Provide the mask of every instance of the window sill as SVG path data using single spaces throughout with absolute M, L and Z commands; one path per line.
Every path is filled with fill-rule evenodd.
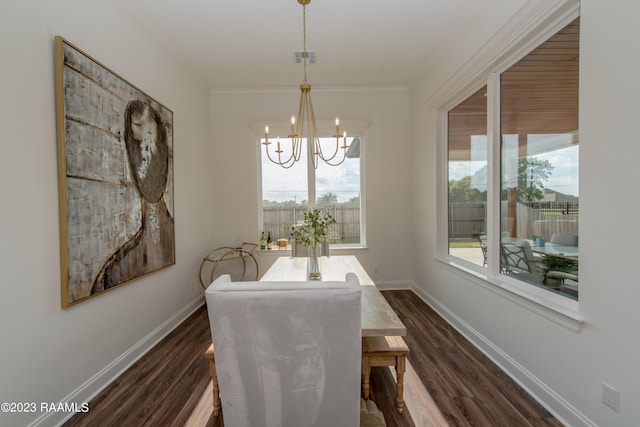
M 486 270 L 474 264 L 452 257 L 438 258 L 434 258 L 440 262 L 449 270 L 470 279 L 474 283 L 479 285 L 525 308 L 574 332 L 578 333 L 586 320 L 579 314 L 578 302 L 562 296 L 553 294 L 543 289 L 539 289 L 518 280 L 502 275 L 494 276 L 489 274 Z

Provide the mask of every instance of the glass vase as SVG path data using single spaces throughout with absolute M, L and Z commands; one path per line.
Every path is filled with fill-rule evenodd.
M 308 276 L 309 280 L 321 280 L 321 268 L 319 255 L 320 251 L 319 250 L 318 245 L 308 247 Z

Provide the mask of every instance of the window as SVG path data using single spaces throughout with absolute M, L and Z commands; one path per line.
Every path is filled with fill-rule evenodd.
M 484 86 L 470 97 L 448 112 L 448 183 L 449 217 L 448 221 L 449 235 L 449 253 L 486 268 L 487 262 L 486 239 L 487 175 L 487 87 Z
M 574 300 L 578 299 L 579 132 L 578 119 L 579 24 L 579 17 L 503 71 L 486 78 L 486 85 L 447 111 L 448 251 L 450 255 L 481 267 L 485 272 L 513 279 L 542 290 Z M 488 117 L 492 111 L 498 119 L 494 125 Z M 493 89 L 496 96 L 486 96 Z M 491 139 L 486 136 L 497 135 Z
M 304 214 L 309 207 L 317 207 L 329 210 L 337 221 L 329 235 L 330 245 L 353 246 L 364 246 L 362 227 L 361 190 L 362 172 L 362 139 L 358 137 L 347 137 L 347 157 L 343 163 L 338 166 L 329 166 L 321 162 L 316 170 L 308 163 L 306 149 L 303 150 L 300 160 L 288 170 L 269 161 L 263 143 L 265 139 L 260 139 L 262 224 L 265 235 L 270 231 L 273 240 L 290 237 L 289 228 L 292 224 L 302 221 Z M 336 143 L 334 138 L 319 138 L 322 145 L 328 147 Z M 283 147 L 290 147 L 290 139 L 279 138 Z

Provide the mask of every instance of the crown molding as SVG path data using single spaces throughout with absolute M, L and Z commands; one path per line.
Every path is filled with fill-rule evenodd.
M 495 72 L 501 72 L 571 21 L 579 16 L 579 0 L 530 0 L 456 72 L 441 86 L 432 94 L 426 102 L 434 108 L 447 110 L 453 107 L 463 100 L 485 83 L 489 74 Z

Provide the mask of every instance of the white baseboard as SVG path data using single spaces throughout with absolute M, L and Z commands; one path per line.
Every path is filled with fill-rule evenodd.
M 403 281 L 374 281 L 378 289 L 383 290 L 412 290 L 415 284 L 409 280 L 405 280 Z
M 587 427 L 596 427 L 598 426 L 565 400 L 558 394 L 507 354 L 450 310 L 443 304 L 434 298 L 426 291 L 414 283 L 411 290 L 424 301 L 476 347 L 488 357 L 537 401 L 565 425 Z
M 68 403 L 72 408 L 74 404 L 80 405 L 84 402 L 88 402 L 117 378 L 139 359 L 199 308 L 204 302 L 204 297 L 200 296 L 191 302 L 124 353 L 97 373 L 83 384 L 64 398 L 61 403 Z M 69 413 L 52 411 L 44 413 L 30 424 L 29 427 L 60 426 L 75 414 L 75 412 Z

